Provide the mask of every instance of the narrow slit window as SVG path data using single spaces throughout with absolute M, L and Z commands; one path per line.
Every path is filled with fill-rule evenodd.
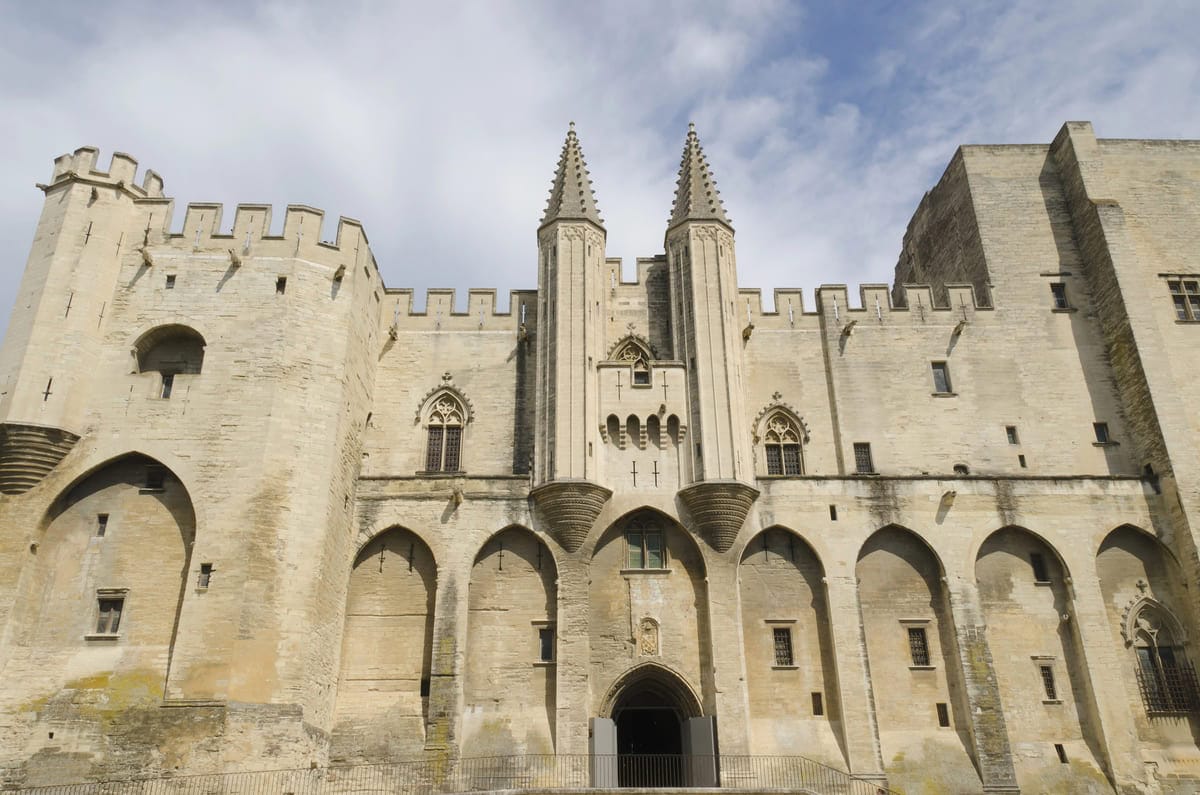
M 109 518 L 109 514 L 105 513 L 100 513 L 97 517 L 96 533 L 94 534 L 98 537 L 103 537 L 106 535 Z
M 1020 443 L 1016 426 L 1011 426 L 1006 426 L 1006 435 L 1009 445 L 1016 445 Z
M 947 362 L 933 362 L 931 365 L 935 393 L 946 394 L 952 392 Z
M 1018 461 L 1020 468 L 1027 468 L 1027 463 L 1025 455 L 1019 453 L 1018 457 Z
M 913 666 L 924 667 L 930 666 L 930 658 L 926 633 L 925 629 L 921 627 L 909 627 L 907 631 L 910 653 Z
M 176 274 L 167 274 L 165 278 L 165 289 L 171 290 L 175 288 L 176 280 Z
M 811 692 L 812 708 L 812 714 L 815 716 L 824 716 L 823 694 L 820 692 Z
M 197 587 L 202 588 L 208 588 L 210 584 L 213 570 L 213 567 L 211 563 L 201 563 L 197 583 Z
M 1044 554 L 1035 552 L 1030 554 L 1030 559 L 1035 582 L 1043 583 L 1050 582 L 1050 578 Z
M 276 278 L 275 289 L 276 294 L 284 294 L 286 290 L 287 282 L 287 278 L 282 276 Z
M 545 662 L 550 662 L 554 660 L 555 635 L 553 627 L 544 627 L 539 629 L 539 660 Z
M 773 634 L 775 666 L 789 667 L 794 665 L 791 629 L 787 627 L 774 627 Z
M 1099 444 L 1107 444 L 1111 443 L 1111 438 L 1108 426 L 1106 422 L 1097 422 L 1093 423 L 1096 442 Z
M 943 702 L 938 702 L 936 705 L 936 710 L 939 727 L 950 727 L 950 720 L 948 704 Z
M 1064 764 L 1068 764 L 1068 758 L 1063 744 L 1059 743 L 1055 743 L 1054 748 L 1057 756 L 1060 762 Z
M 419 696 L 423 698 L 429 697 L 430 693 L 430 677 L 424 677 L 420 680 L 419 689 Z
M 169 399 L 172 393 L 175 375 L 174 373 L 163 373 L 161 385 L 160 396 L 163 399 Z
M 832 503 L 829 507 L 829 515 L 831 521 L 837 521 L 838 515 L 837 506 Z
M 1053 701 L 1058 700 L 1056 685 L 1052 666 L 1048 665 L 1041 665 L 1039 667 L 1046 700 Z

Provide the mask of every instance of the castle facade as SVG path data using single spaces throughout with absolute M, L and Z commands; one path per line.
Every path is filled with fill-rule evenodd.
M 131 775 L 318 766 L 439 757 L 623 754 L 801 755 L 906 792 L 1195 792 L 1200 783 L 1200 691 L 1197 687 L 1200 487 L 1200 141 L 1097 140 L 1089 123 L 1067 123 L 1051 144 L 961 147 L 909 223 L 892 285 L 822 285 L 809 312 L 798 290 L 776 290 L 768 312 L 758 291 L 738 288 L 735 235 L 694 130 L 688 132 L 662 254 L 638 260 L 636 281 L 626 283 L 612 258 L 576 132 L 568 132 L 537 238 L 537 290 L 513 291 L 502 313 L 493 290 L 431 290 L 420 312 L 411 291 L 384 287 L 361 225 L 341 218 L 333 243 L 321 240 L 322 212 L 289 205 L 280 235 L 271 234 L 271 207 L 239 204 L 230 227 L 217 204 L 189 204 L 179 229 L 160 177 L 120 153 L 103 172 L 91 147 L 57 159 L 0 359 L 0 764 L 8 781 L 28 785 Z

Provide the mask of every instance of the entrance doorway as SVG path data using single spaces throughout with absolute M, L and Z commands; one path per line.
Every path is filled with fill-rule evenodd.
M 683 746 L 681 717 L 672 703 L 651 688 L 643 686 L 633 688 L 619 700 L 613 712 L 617 728 L 618 766 L 619 785 L 623 787 L 679 787 L 684 785 L 683 770 Z

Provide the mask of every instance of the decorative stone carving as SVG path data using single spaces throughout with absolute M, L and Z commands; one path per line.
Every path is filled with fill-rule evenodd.
M 429 390 L 422 398 L 414 415 L 414 424 L 419 424 L 424 420 L 428 420 L 427 414 L 443 409 L 453 410 L 452 402 L 457 401 L 460 415 L 465 411 L 465 416 L 461 416 L 461 424 L 465 424 L 474 420 L 474 412 L 472 403 L 462 390 L 453 384 L 452 377 L 449 372 L 444 372 L 441 378 L 441 384 Z
M 1187 634 L 1182 624 L 1170 609 L 1163 603 L 1147 594 L 1144 581 L 1139 581 L 1138 586 L 1142 593 L 1130 601 L 1124 609 L 1121 627 L 1121 633 L 1126 645 L 1131 646 L 1138 642 L 1139 633 L 1146 638 L 1156 638 L 1160 630 L 1165 629 L 1175 642 L 1181 646 L 1186 646 L 1188 642 Z
M 530 493 L 541 522 L 568 552 L 575 553 L 583 543 L 605 504 L 612 494 L 611 490 L 586 480 L 578 479 L 563 479 L 549 482 L 535 488 Z
M 640 621 L 638 651 L 643 656 L 656 656 L 660 654 L 659 645 L 659 627 L 657 622 L 653 618 L 645 617 Z
M 737 480 L 710 480 L 687 486 L 677 494 L 692 517 L 699 531 L 712 547 L 719 552 L 726 552 L 731 548 L 754 502 L 761 493 L 756 489 Z

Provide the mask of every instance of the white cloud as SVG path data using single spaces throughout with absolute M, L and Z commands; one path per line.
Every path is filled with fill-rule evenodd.
M 627 260 L 660 250 L 687 120 L 695 119 L 737 232 L 741 283 L 766 288 L 889 279 L 907 219 L 961 142 L 1048 141 L 1067 118 L 1090 118 L 1102 137 L 1195 137 L 1199 133 L 1197 23 L 1183 6 L 1025 2 L 960 12 L 957 5 L 902 8 L 875 50 L 863 46 L 853 27 L 826 28 L 826 18 L 785 3 L 619 3 L 583 6 L 508 2 L 423 5 L 274 3 L 257 6 L 118 4 L 90 18 L 41 4 L 3 6 L 0 64 L 7 145 L 0 153 L 0 245 L 8 264 L 0 273 L 0 313 L 11 304 L 41 204 L 30 184 L 47 179 L 52 157 L 86 143 L 128 152 L 163 175 L 180 208 L 190 201 L 225 201 L 227 225 L 237 202 L 307 203 L 327 210 L 325 236 L 332 236 L 339 213 L 362 219 L 389 287 L 447 286 L 514 288 L 535 286 L 534 236 L 567 122 L 576 120 L 609 233 L 609 254 Z M 865 66 L 858 75 L 839 68 L 848 55 Z

